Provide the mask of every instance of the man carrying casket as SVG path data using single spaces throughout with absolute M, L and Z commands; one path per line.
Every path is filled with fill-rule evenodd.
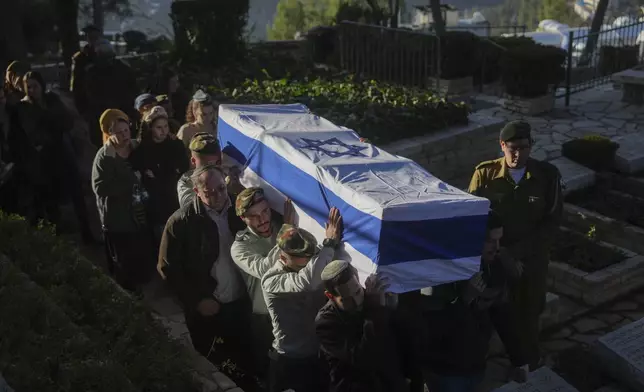
M 324 371 L 323 362 L 318 358 L 319 344 L 315 331 L 315 319 L 318 312 L 325 302 L 325 298 L 321 276 L 322 271 L 333 258 L 341 241 L 342 229 L 342 220 L 339 211 L 332 207 L 326 227 L 326 237 L 321 248 L 317 244 L 315 237 L 306 230 L 289 225 L 284 225 L 278 234 L 277 242 L 280 252 L 276 255 L 275 264 L 267 271 L 262 279 L 262 287 L 264 291 L 267 305 L 272 321 L 274 338 L 271 358 L 269 388 L 270 392 L 281 392 L 290 388 L 296 391 L 317 392 L 326 391 L 328 373 Z
M 266 368 L 270 347 L 273 339 L 271 318 L 269 314 L 261 285 L 261 279 L 268 270 L 274 266 L 276 258 L 281 250 L 277 245 L 277 236 L 282 224 L 293 224 L 294 213 L 291 201 L 287 199 L 284 206 L 284 218 L 271 209 L 261 187 L 253 187 L 244 190 L 237 196 L 235 206 L 236 213 L 248 227 L 237 234 L 231 249 L 232 259 L 242 272 L 253 307 L 253 335 L 256 340 L 256 347 L 262 369 Z

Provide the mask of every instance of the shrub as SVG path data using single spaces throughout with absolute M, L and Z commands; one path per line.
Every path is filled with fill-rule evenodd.
M 563 65 L 566 57 L 564 50 L 555 47 L 536 44 L 529 45 L 520 45 L 509 47 L 501 59 L 501 65 L 502 79 L 506 89 L 506 93 L 512 96 L 530 98 L 544 95 L 548 93 L 551 85 L 556 85 L 564 79 L 564 69 Z
M 240 87 L 233 89 L 222 89 L 212 88 L 212 92 L 220 102 L 231 102 L 245 104 L 275 104 L 302 103 L 306 105 L 315 113 L 337 124 L 353 129 L 362 136 L 377 144 L 426 134 L 455 124 L 467 124 L 469 109 L 467 104 L 449 102 L 424 90 L 381 84 L 374 81 L 358 82 L 351 78 L 339 81 L 331 81 L 320 79 L 309 81 L 289 81 L 285 79 L 269 81 L 248 80 Z
M 440 76 L 443 79 L 455 79 L 473 76 L 478 64 L 480 64 L 482 51 L 481 48 L 480 38 L 476 35 L 470 32 L 458 31 L 449 31 L 440 37 L 440 59 L 441 63 Z
M 562 155 L 584 166 L 596 171 L 606 170 L 612 168 L 616 152 L 619 147 L 619 144 L 599 135 L 589 135 L 582 138 L 570 140 L 562 145 Z
M 474 85 L 482 84 L 491 83 L 497 81 L 501 78 L 501 65 L 502 57 L 508 49 L 526 45 L 534 45 L 535 43 L 531 38 L 518 36 L 514 37 L 493 37 L 480 39 L 479 42 L 481 54 L 481 61 L 476 64 L 477 66 L 474 72 Z
M 146 308 L 123 291 L 108 277 L 89 261 L 79 254 L 78 250 L 68 242 L 54 236 L 50 227 L 32 228 L 21 218 L 0 213 L 0 252 L 5 254 L 36 283 L 44 289 L 56 305 L 62 309 L 72 322 L 80 327 L 93 344 L 96 351 L 107 352 L 112 360 L 123 367 L 125 375 L 139 391 L 198 391 L 193 381 L 189 358 L 186 351 L 178 342 L 170 340 L 166 332 L 156 322 Z
M 602 46 L 599 50 L 599 61 L 598 68 L 602 76 L 610 75 L 617 72 L 634 67 L 638 65 L 639 47 L 635 46 L 614 47 L 612 46 Z
M 98 347 L 95 342 L 87 337 L 51 299 L 44 290 L 33 282 L 9 260 L 2 258 L 0 264 L 0 312 L 2 319 L 0 326 L 0 368 L 9 385 L 19 391 L 76 391 L 80 392 L 89 391 L 103 392 L 114 391 L 133 392 L 138 391 L 126 377 L 124 368 L 110 358 L 110 351 Z

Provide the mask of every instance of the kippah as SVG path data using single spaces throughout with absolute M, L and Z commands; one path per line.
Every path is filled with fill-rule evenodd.
M 327 265 L 323 270 L 321 274 L 321 280 L 326 281 L 332 280 L 339 276 L 345 270 L 350 267 L 350 262 L 343 260 L 334 260 Z

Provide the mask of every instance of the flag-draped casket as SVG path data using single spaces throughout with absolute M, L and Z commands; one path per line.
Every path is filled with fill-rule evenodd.
M 283 203 L 286 197 L 292 198 L 297 213 L 298 225 L 314 234 L 320 242 L 324 237 L 324 226 L 331 206 L 340 209 L 344 222 L 344 251 L 341 256 L 348 259 L 358 270 L 362 281 L 371 273 L 379 271 L 389 278 L 392 292 L 403 292 L 469 278 L 479 269 L 480 256 L 485 236 L 489 202 L 455 188 L 433 176 L 411 160 L 390 154 L 370 144 L 363 143 L 354 131 L 338 126 L 314 114 L 305 105 L 220 105 L 218 130 L 223 152 L 243 166 L 242 185 L 263 187 L 270 204 L 276 211 L 283 212 Z

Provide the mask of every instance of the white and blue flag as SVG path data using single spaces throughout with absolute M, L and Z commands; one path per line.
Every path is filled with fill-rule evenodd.
M 272 207 L 282 213 L 285 197 L 292 198 L 298 217 L 298 226 L 308 230 L 321 241 L 324 237 L 324 229 L 330 207 L 338 207 L 344 222 L 344 257 L 357 269 L 363 282 L 369 274 L 379 271 L 389 278 L 392 292 L 399 293 L 470 278 L 479 269 L 482 246 L 485 239 L 489 203 L 487 199 L 476 197 L 453 187 L 433 176 L 411 160 L 390 154 L 370 144 L 363 143 L 354 131 L 338 126 L 314 114 L 305 105 L 220 105 L 218 126 L 219 138 L 224 153 L 244 167 L 241 179 L 243 186 L 262 186 Z

